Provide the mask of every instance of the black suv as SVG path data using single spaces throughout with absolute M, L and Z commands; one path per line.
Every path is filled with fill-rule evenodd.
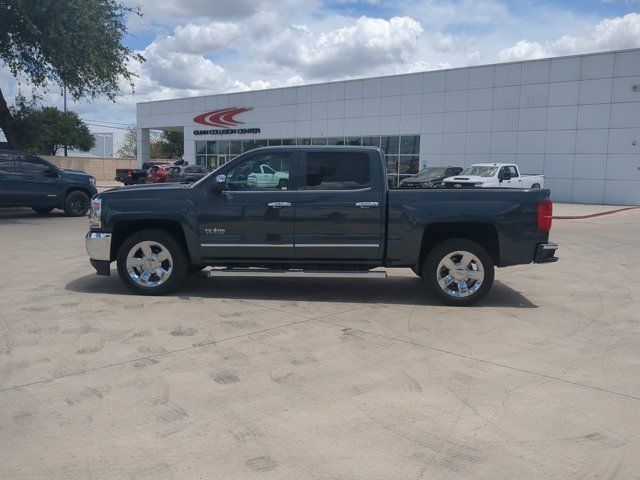
M 62 169 L 35 155 L 16 151 L 0 150 L 0 207 L 30 207 L 38 213 L 46 214 L 55 208 L 62 208 L 67 216 L 84 216 L 89 209 L 91 197 L 97 193 L 94 177 L 84 172 Z

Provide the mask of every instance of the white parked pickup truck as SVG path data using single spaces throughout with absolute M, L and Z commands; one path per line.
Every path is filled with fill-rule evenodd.
M 259 172 L 250 173 L 247 177 L 247 184 L 252 187 L 256 188 L 280 188 L 284 189 L 288 186 L 289 174 L 286 172 L 277 171 L 267 164 L 263 164 L 259 166 Z
M 444 187 L 449 188 L 525 188 L 532 189 L 544 187 L 544 175 L 522 175 L 516 164 L 494 163 L 478 163 L 467 167 L 458 175 L 444 179 Z

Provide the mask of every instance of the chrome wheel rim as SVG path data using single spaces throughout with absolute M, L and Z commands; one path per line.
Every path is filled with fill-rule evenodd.
M 173 259 L 170 253 L 166 247 L 158 242 L 148 241 L 143 241 L 133 246 L 127 255 L 126 264 L 127 271 L 131 279 L 137 284 L 144 287 L 156 287 L 166 282 L 169 278 L 173 270 Z
M 482 285 L 484 278 L 484 268 L 482 263 L 478 257 L 471 253 L 466 251 L 455 251 L 447 254 L 438 265 L 436 273 L 437 283 L 444 292 L 450 296 L 458 298 L 468 297 L 474 294 Z

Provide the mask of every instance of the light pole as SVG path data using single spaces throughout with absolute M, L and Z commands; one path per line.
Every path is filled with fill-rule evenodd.
M 66 85 L 63 85 L 63 108 L 65 116 L 65 120 L 66 119 L 67 105 L 67 96 Z M 66 157 L 67 157 L 67 153 L 66 134 L 65 136 L 64 155 Z

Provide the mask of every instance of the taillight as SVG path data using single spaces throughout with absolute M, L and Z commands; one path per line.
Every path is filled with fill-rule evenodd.
M 127 175 L 128 177 L 132 177 L 132 170 L 128 170 Z
M 538 229 L 542 231 L 549 232 L 551 228 L 552 224 L 553 202 L 549 199 L 544 199 L 538 203 L 537 208 L 537 217 Z

